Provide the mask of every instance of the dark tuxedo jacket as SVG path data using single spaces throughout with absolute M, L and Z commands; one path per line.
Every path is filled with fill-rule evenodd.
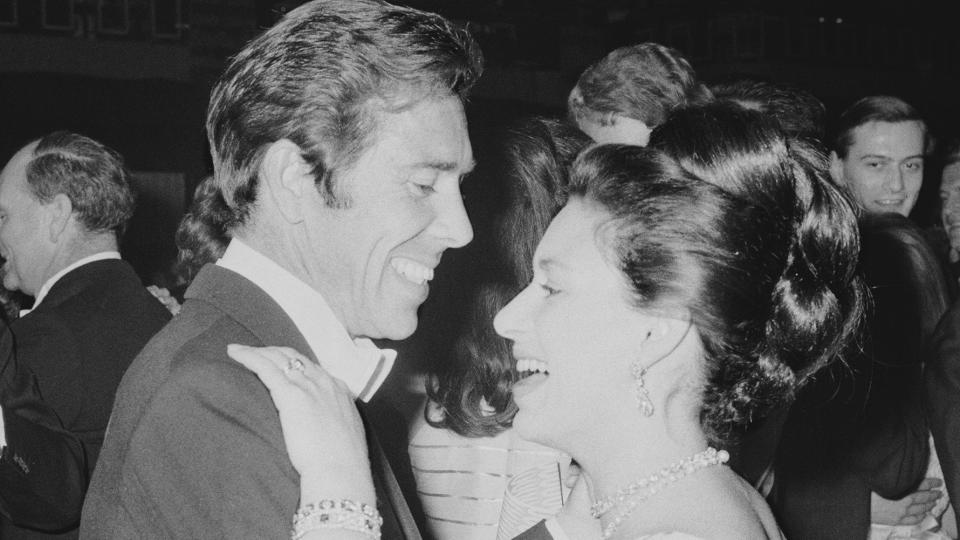
M 800 392 L 784 426 L 776 458 L 774 488 L 770 503 L 787 538 L 808 539 L 867 538 L 870 521 L 870 491 L 887 498 L 899 498 L 917 487 L 928 465 L 928 429 L 923 407 L 922 377 L 925 346 L 947 305 L 949 294 L 942 268 L 916 226 L 904 217 L 890 215 L 865 218 L 861 224 L 862 251 L 860 267 L 874 297 L 874 309 L 869 313 L 863 350 L 850 349 L 843 362 L 836 362 L 816 375 L 813 381 Z
M 960 299 L 957 299 L 940 322 L 933 336 L 925 377 L 926 389 L 926 401 L 929 417 L 930 428 L 944 476 L 944 481 L 951 501 L 960 501 Z
M 143 286 L 130 265 L 120 260 L 100 260 L 79 267 L 60 278 L 35 310 L 12 322 L 0 338 L 0 402 L 3 406 L 8 445 L 0 460 L 0 538 L 49 538 L 38 531 L 65 533 L 64 537 L 76 537 L 83 497 L 100 450 L 116 389 L 125 370 L 146 342 L 169 320 L 170 314 Z
M 128 371 L 120 387 L 100 463 L 94 475 L 83 510 L 81 537 L 95 539 L 126 538 L 289 538 L 292 517 L 298 506 L 300 480 L 287 455 L 278 415 L 269 394 L 257 376 L 226 355 L 229 344 L 288 346 L 307 354 L 311 351 L 292 321 L 266 293 L 242 276 L 214 264 L 203 268 L 186 293 L 181 313 L 147 345 Z M 383 539 L 420 538 L 378 445 L 368 437 L 380 510 L 384 518 Z

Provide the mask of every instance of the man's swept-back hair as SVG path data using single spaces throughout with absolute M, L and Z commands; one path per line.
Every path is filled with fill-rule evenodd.
M 438 15 L 374 0 L 313 0 L 289 12 L 283 19 L 247 44 L 231 61 L 212 92 L 206 124 L 214 168 L 214 179 L 231 214 L 227 230 L 245 222 L 256 197 L 258 170 L 265 149 L 273 142 L 286 138 L 299 146 L 306 162 L 313 168 L 317 187 L 331 206 L 346 205 L 337 196 L 332 173 L 352 163 L 369 142 L 377 126 L 376 111 L 396 111 L 430 97 L 448 95 L 463 98 L 482 72 L 482 57 L 478 46 L 466 31 Z
M 39 139 L 26 169 L 26 180 L 34 196 L 43 203 L 50 202 L 57 194 L 64 194 L 69 198 L 76 218 L 89 233 L 113 232 L 120 237 L 133 214 L 135 203 L 135 197 L 130 185 L 129 175 L 118 152 L 88 137 L 66 131 L 56 131 Z
M 924 152 L 928 151 L 933 144 L 926 123 L 918 110 L 904 100 L 893 96 L 877 95 L 862 98 L 842 112 L 837 123 L 831 149 L 843 160 L 847 157 L 849 149 L 854 143 L 853 132 L 856 128 L 871 122 L 880 122 L 895 123 L 915 121 L 921 124 L 924 136 Z
M 604 57 L 584 70 L 568 98 L 568 117 L 579 126 L 585 121 L 610 126 L 618 115 L 644 122 L 651 129 L 663 123 L 671 111 L 679 106 L 704 102 L 712 98 L 709 89 L 699 81 L 692 67 L 685 57 L 677 50 L 657 43 L 647 42 L 615 49 Z

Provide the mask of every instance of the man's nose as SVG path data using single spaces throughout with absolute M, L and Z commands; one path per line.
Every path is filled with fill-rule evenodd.
M 886 184 L 888 189 L 893 193 L 897 193 L 905 189 L 905 185 L 903 175 L 903 171 L 898 168 L 892 171 L 888 176 Z
M 438 213 L 436 225 L 437 229 L 437 235 L 446 240 L 448 247 L 455 248 L 461 247 L 469 243 L 473 237 L 473 230 L 464 206 L 462 197 L 459 192 L 449 195 L 443 203 Z

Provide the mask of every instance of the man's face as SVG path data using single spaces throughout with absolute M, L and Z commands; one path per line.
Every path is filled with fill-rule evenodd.
M 907 217 L 914 206 L 922 183 L 924 159 L 924 131 L 920 121 L 893 122 L 869 122 L 853 129 L 853 142 L 845 159 L 839 160 L 834 154 L 831 172 L 837 181 L 847 186 L 867 213 L 897 213 Z
M 942 225 L 949 235 L 951 247 L 960 253 L 960 163 L 954 163 L 943 168 L 940 187 L 940 196 L 942 205 L 941 214 Z
M 464 208 L 460 188 L 461 179 L 474 167 L 465 114 L 460 101 L 453 96 L 427 99 L 399 113 L 380 113 L 372 142 L 353 166 L 335 177 L 338 192 L 350 202 L 347 209 L 322 208 L 321 202 L 310 206 L 316 210 L 307 217 L 314 259 L 310 264 L 313 284 L 324 296 L 351 336 L 402 339 L 413 333 L 417 325 L 417 311 L 428 295 L 428 285 L 445 249 L 464 246 L 472 239 L 473 232 Z
M 0 173 L 0 254 L 5 260 L 2 270 L 4 287 L 11 290 L 19 290 L 28 295 L 35 295 L 45 281 L 50 260 L 48 247 L 49 241 L 45 234 L 46 229 L 43 225 L 45 207 L 29 190 L 26 179 L 26 167 L 31 159 L 35 145 L 32 143 L 19 151 L 14 155 Z

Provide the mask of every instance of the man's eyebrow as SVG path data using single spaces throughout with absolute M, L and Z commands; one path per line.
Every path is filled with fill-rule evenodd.
M 891 161 L 893 159 L 887 155 L 879 154 L 867 154 L 860 157 L 861 160 L 870 159 L 878 159 L 887 161 Z
M 867 154 L 860 157 L 860 160 L 875 159 L 879 159 L 885 161 L 895 161 L 893 157 L 881 154 Z M 915 159 L 925 159 L 925 156 L 922 154 L 917 154 L 902 158 L 900 161 L 905 161 Z
M 446 161 L 423 161 L 415 163 L 410 166 L 411 169 L 432 169 L 446 172 L 455 171 L 461 168 L 461 166 L 458 162 Z M 476 165 L 475 160 L 471 160 L 464 169 L 463 175 L 472 171 Z

